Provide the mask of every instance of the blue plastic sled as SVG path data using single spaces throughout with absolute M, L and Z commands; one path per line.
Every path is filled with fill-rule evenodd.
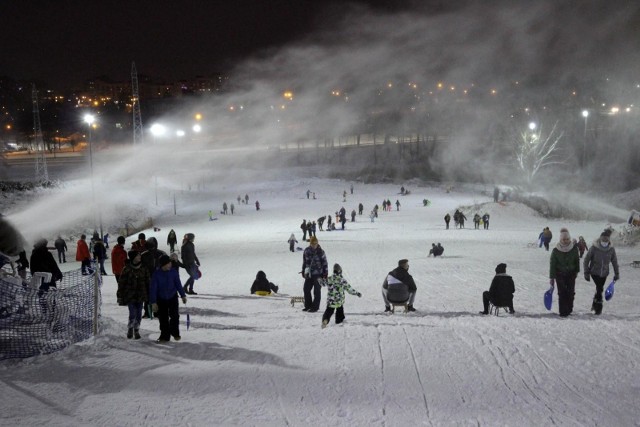
M 544 294 L 544 303 L 545 307 L 547 310 L 551 310 L 552 306 L 553 298 L 554 287 L 552 285 Z
M 606 290 L 605 291 L 605 300 L 607 301 L 611 300 L 614 294 L 614 287 L 615 281 L 612 281 L 608 286 Z

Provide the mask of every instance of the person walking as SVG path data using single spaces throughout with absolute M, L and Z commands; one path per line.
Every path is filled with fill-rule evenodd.
M 482 217 L 483 225 L 485 230 L 488 230 L 489 228 L 490 215 L 487 213 L 485 213 Z
M 227 215 L 228 209 L 228 207 L 226 202 L 224 202 L 223 205 L 223 212 L 221 212 L 225 215 Z
M 323 286 L 326 282 L 327 290 L 327 306 L 322 319 L 322 326 L 323 330 L 328 324 L 335 310 L 335 323 L 339 324 L 343 322 L 345 318 L 344 311 L 345 291 L 352 295 L 355 295 L 361 298 L 361 293 L 352 288 L 342 274 L 342 269 L 340 265 L 336 263 L 333 267 L 333 275 L 323 282 Z
M 151 279 L 149 295 L 149 302 L 151 303 L 153 312 L 157 314 L 160 326 L 160 335 L 156 342 L 160 343 L 170 341 L 170 337 L 179 342 L 181 338 L 179 327 L 179 315 L 178 294 L 181 298 L 184 305 L 188 302 L 179 277 L 178 271 L 172 267 L 172 263 L 170 257 L 165 254 L 160 257 L 159 262 L 160 267 L 155 271 Z
M 118 305 L 128 307 L 129 313 L 127 328 L 127 339 L 135 338 L 136 340 L 141 338 L 139 331 L 142 317 L 143 306 L 147 303 L 150 283 L 150 278 L 147 270 L 142 265 L 141 256 L 140 252 L 131 250 L 126 255 L 129 261 L 120 272 L 117 277 L 119 277 L 116 297 Z
M 57 251 L 59 260 L 58 262 L 61 263 L 66 263 L 66 256 L 65 254 L 68 249 L 65 240 L 59 235 L 57 239 L 55 240 L 54 245 Z
M 288 240 L 289 246 L 291 252 L 295 252 L 295 244 L 299 242 L 295 239 L 295 236 L 293 232 Z
M 606 230 L 593 242 L 584 260 L 583 269 L 584 267 L 584 277 L 587 282 L 592 278 L 596 288 L 591 309 L 596 315 L 600 315 L 603 307 L 603 301 L 602 296 L 605 283 L 609 274 L 609 263 L 613 266 L 614 272 L 613 281 L 619 281 L 619 268 L 615 249 L 610 241 L 610 231 Z
M 302 274 L 305 280 L 303 288 L 304 296 L 304 307 L 303 311 L 308 312 L 316 312 L 319 310 L 321 298 L 321 284 L 317 281 L 321 278 L 327 279 L 328 275 L 328 267 L 326 255 L 324 251 L 320 246 L 316 237 L 312 236 L 309 241 L 309 245 L 303 252 Z
M 128 255 L 124 247 L 125 241 L 125 237 L 120 235 L 117 239 L 117 244 L 113 248 L 111 252 L 111 256 L 112 272 L 114 275 L 117 283 L 119 283 L 119 279 L 127 261 Z
M 303 221 L 300 226 L 301 231 L 302 229 L 303 235 L 302 241 L 306 241 L 307 239 L 307 224 L 306 219 L 303 219 Z
M 448 213 L 447 213 L 444 218 L 444 220 L 446 224 L 446 229 L 449 229 L 449 225 L 451 218 L 450 214 Z
M 578 246 L 580 258 L 582 258 L 584 254 L 585 251 L 587 251 L 588 247 L 585 240 L 583 236 L 579 236 L 579 239 L 577 244 Z
M 573 242 L 567 228 L 560 229 L 560 240 L 556 246 L 552 251 L 550 258 L 550 270 L 549 274 L 551 287 L 557 286 L 558 292 L 558 300 L 559 314 L 562 318 L 572 314 L 575 294 L 575 280 L 577 275 L 580 271 L 580 260 L 577 246 Z
M 171 229 L 168 235 L 167 240 L 167 244 L 170 248 L 170 253 L 176 252 L 175 251 L 175 246 L 177 243 L 177 236 L 174 230 L 175 229 Z
M 99 236 L 98 233 L 94 233 L 93 238 L 93 255 L 94 259 L 98 262 L 100 270 L 101 275 L 107 275 L 106 271 L 104 267 L 104 263 L 107 255 L 105 246 L 102 240 Z
M 78 240 L 77 244 L 76 257 L 76 261 L 81 261 L 81 267 L 82 275 L 86 275 L 90 274 L 90 254 L 88 246 L 86 242 L 86 234 L 81 234 L 80 240 Z
M 235 207 L 233 203 L 231 203 L 230 205 L 230 209 L 232 216 L 234 213 L 234 211 Z
M 200 262 L 195 252 L 194 240 L 196 236 L 192 233 L 186 233 L 181 249 L 182 262 L 186 271 L 189 275 L 189 279 L 185 282 L 184 290 L 187 294 L 196 295 L 198 294 L 193 290 L 194 282 L 198 278 L 198 267 L 200 266 Z

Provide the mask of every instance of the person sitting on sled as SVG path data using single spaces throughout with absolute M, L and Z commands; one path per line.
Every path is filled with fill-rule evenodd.
M 513 306 L 513 294 L 515 291 L 515 286 L 512 277 L 506 274 L 506 264 L 500 263 L 495 269 L 496 274 L 492 281 L 489 291 L 483 292 L 483 302 L 484 310 L 479 313 L 486 315 L 489 314 L 489 303 L 490 303 L 497 307 L 508 307 L 510 315 L 515 313 Z
M 275 285 L 268 280 L 265 273 L 259 270 L 253 283 L 251 287 L 251 294 L 255 294 L 261 296 L 266 296 L 271 295 L 272 292 L 277 294 L 278 290 L 278 286 Z

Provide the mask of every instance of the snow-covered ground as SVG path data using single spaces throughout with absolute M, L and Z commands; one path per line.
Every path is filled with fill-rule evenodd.
M 613 300 L 606 302 L 601 317 L 589 313 L 595 286 L 578 277 L 574 315 L 559 319 L 555 300 L 551 313 L 543 307 L 543 294 L 548 288 L 549 252 L 531 245 L 545 225 L 557 236 L 561 226 L 567 226 L 574 237 L 583 235 L 589 243 L 599 235 L 606 223 L 549 221 L 517 203 L 496 204 L 476 191 L 455 188 L 449 194 L 442 188 L 412 188 L 409 196 L 398 196 L 399 185 L 354 183 L 354 195 L 341 196 L 351 183 L 328 179 L 283 179 L 256 184 L 218 185 L 183 193 L 176 217 L 161 187 L 161 206 L 154 219 L 161 231 L 146 230 L 147 237 L 156 236 L 164 250 L 168 231 L 173 227 L 179 236 L 192 231 L 203 274 L 186 306 L 182 306 L 181 342 L 154 343 L 159 334 L 157 320 L 143 320 L 143 340 L 126 339 L 127 308 L 116 305 L 114 277 L 106 276 L 103 288 L 103 330 L 99 336 L 52 355 L 0 362 L 1 425 L 85 426 L 189 425 L 298 426 L 523 425 L 625 426 L 640 425 L 640 315 L 640 271 L 629 264 L 640 257 L 636 248 L 617 247 L 622 272 Z M 363 214 L 344 231 L 316 232 L 330 264 L 339 263 L 352 286 L 364 294 L 361 299 L 347 294 L 345 323 L 321 329 L 322 311 L 311 314 L 290 305 L 288 297 L 302 295 L 301 252 L 289 253 L 287 239 L 293 231 L 301 241 L 300 223 L 346 208 L 348 213 L 362 201 L 366 214 L 385 198 L 402 203 L 400 211 L 382 212 L 374 224 Z M 418 287 L 415 313 L 385 315 L 380 290 L 383 278 L 405 257 Z M 516 284 L 515 315 L 481 316 L 481 293 L 489 287 L 496 265 L 504 261 Z M 259 269 L 281 288 L 279 296 L 253 297 L 248 291 Z M 467 228 L 444 230 L 443 215 L 466 206 Z M 490 230 L 474 230 L 471 218 L 474 212 L 491 214 Z M 220 211 L 223 201 L 236 204 L 236 213 L 208 221 L 207 210 Z M 441 242 L 446 251 L 440 260 L 426 257 L 432 242 Z M 248 193 L 249 205 L 238 205 L 235 197 Z M 306 199 L 307 188 L 316 193 L 317 200 Z M 79 268 L 79 262 L 63 264 L 65 269 Z M 190 313 L 191 327 L 186 330 L 185 314 Z M 20 210 L 9 217 L 19 224 Z M 423 208 L 423 197 L 432 203 Z M 260 212 L 252 204 L 259 199 Z

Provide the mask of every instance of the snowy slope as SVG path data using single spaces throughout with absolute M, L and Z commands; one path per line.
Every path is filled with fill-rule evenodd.
M 177 217 L 163 193 L 156 224 L 162 231 L 146 230 L 147 236 L 157 236 L 162 250 L 170 227 L 180 235 L 193 231 L 203 276 L 181 313 L 190 313 L 191 329 L 181 324 L 182 342 L 157 345 L 158 327 L 155 320 L 143 320 L 143 340 L 126 340 L 127 309 L 116 305 L 114 278 L 107 275 L 103 289 L 103 332 L 98 337 L 53 355 L 0 362 L 2 425 L 194 425 L 312 425 L 387 426 L 404 425 L 600 425 L 621 426 L 640 425 L 637 395 L 640 391 L 639 269 L 630 268 L 630 261 L 640 258 L 635 248 L 618 248 L 622 280 L 599 318 L 589 312 L 595 286 L 578 277 L 574 315 L 564 320 L 544 309 L 541 298 L 548 287 L 548 252 L 531 246 L 544 226 L 549 226 L 557 237 L 561 225 L 592 242 L 605 223 L 548 221 L 519 204 L 497 205 L 478 192 L 411 187 L 412 194 L 400 197 L 397 185 L 355 185 L 355 192 L 343 202 L 342 193 L 351 183 L 332 179 L 281 179 L 258 184 L 221 185 L 181 193 Z M 293 231 L 301 241 L 300 223 L 345 208 L 348 213 L 362 201 L 366 214 L 385 197 L 402 203 L 400 211 L 384 212 L 373 224 L 365 214 L 341 231 L 316 233 L 331 265 L 338 261 L 351 284 L 364 295 L 360 298 L 347 295 L 345 324 L 320 329 L 321 313 L 310 314 L 291 307 L 288 296 L 302 295 L 301 252 L 290 253 L 286 241 Z M 385 315 L 379 288 L 384 278 L 405 257 L 418 286 L 416 313 Z M 488 288 L 497 263 L 505 262 L 516 283 L 515 316 L 480 316 L 481 293 Z M 280 287 L 280 296 L 252 297 L 248 291 L 258 269 Z M 443 215 L 463 206 L 468 220 L 466 230 L 444 229 Z M 219 211 L 223 201 L 236 203 L 237 212 L 208 222 L 207 210 Z M 474 230 L 471 218 L 476 211 L 491 214 L 491 230 Z M 443 259 L 426 258 L 432 242 L 445 246 Z M 250 194 L 249 205 L 237 206 L 236 195 Z M 306 200 L 306 189 L 316 192 L 317 200 Z M 422 207 L 424 197 L 432 201 L 431 207 Z M 262 205 L 258 212 L 252 203 L 257 199 Z M 67 269 L 80 267 L 75 263 L 66 263 Z

